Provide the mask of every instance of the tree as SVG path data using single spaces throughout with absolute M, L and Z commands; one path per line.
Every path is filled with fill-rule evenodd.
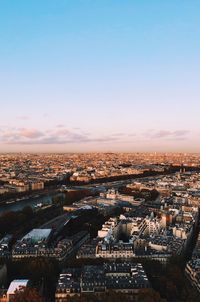
M 148 289 L 147 291 L 141 292 L 139 294 L 138 298 L 138 302 L 167 302 L 167 300 L 162 298 L 161 298 L 159 293 L 152 289 Z
M 15 292 L 15 296 L 13 300 L 13 302 L 44 302 L 44 301 L 37 291 L 33 288 L 27 287 L 26 288 L 22 288 L 18 290 Z

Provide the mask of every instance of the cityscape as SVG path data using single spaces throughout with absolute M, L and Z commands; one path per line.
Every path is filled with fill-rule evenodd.
M 147 301 L 152 294 L 152 301 L 190 301 L 199 299 L 200 291 L 200 231 L 199 227 L 200 179 L 200 154 L 164 153 L 122 153 L 16 154 L 1 154 L 0 187 L 0 260 L 1 301 L 14 301 L 21 288 L 25 288 L 24 294 L 30 286 L 38 293 L 38 299 L 47 299 L 42 301 L 54 301 L 58 302 L 90 300 L 99 301 L 105 300 L 109 298 L 116 302 L 119 294 L 129 301 Z
M 111 0 L 20 0 L 0 1 L 0 209 L 0 302 L 200 302 L 200 129 L 199 125 L 200 97 L 200 25 L 198 1 L 174 0 L 163 1 Z

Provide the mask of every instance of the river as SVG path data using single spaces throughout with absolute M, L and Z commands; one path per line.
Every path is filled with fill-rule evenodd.
M 18 201 L 14 203 L 4 204 L 6 205 L 0 205 L 0 215 L 1 215 L 6 212 L 11 211 L 17 211 L 21 210 L 26 206 L 30 206 L 34 209 L 36 205 L 42 203 L 43 205 L 52 204 L 52 198 L 56 196 L 63 196 L 64 199 L 64 193 L 60 193 L 56 192 L 55 193 L 51 193 L 44 196 L 40 196 L 36 198 L 32 198 L 32 197 L 22 200 L 23 201 Z M 105 183 L 96 184 L 80 186 L 72 186 L 68 188 L 79 190 L 80 189 L 86 189 L 95 190 L 99 192 L 101 192 L 105 191 L 110 188 L 117 188 L 123 185 L 127 185 L 133 181 L 139 181 L 152 178 L 154 179 L 159 178 L 164 175 L 154 175 L 156 176 L 152 176 L 137 178 L 125 180 L 113 181 Z
M 39 196 L 35 198 L 32 197 L 24 199 L 20 201 L 12 202 L 14 203 L 9 203 L 2 205 L 0 205 L 0 216 L 4 213 L 10 211 L 19 211 L 23 209 L 24 207 L 29 206 L 31 206 L 33 210 L 37 204 L 47 205 L 48 204 L 52 204 L 52 198 L 56 196 L 64 196 L 63 193 L 54 193 L 43 196 Z

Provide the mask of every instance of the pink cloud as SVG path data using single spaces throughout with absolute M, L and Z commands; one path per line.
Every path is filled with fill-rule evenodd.
M 44 132 L 43 134 L 42 132 L 35 129 L 24 129 L 22 130 L 17 134 L 22 137 L 34 139 L 32 138 L 38 138 L 44 136 Z
M 147 132 L 146 131 L 143 135 L 147 138 L 152 139 L 186 139 L 189 132 L 188 130 L 174 130 L 176 131 L 163 130 L 155 131 L 157 130 L 152 130 Z
M 17 119 L 22 120 L 27 120 L 31 117 L 24 115 L 20 116 L 17 116 Z
M 166 130 L 159 130 L 157 131 L 152 129 L 147 132 L 143 133 L 138 133 L 137 135 L 133 133 L 130 134 L 121 132 L 111 133 L 107 135 L 100 135 L 96 136 L 84 131 L 80 129 L 75 130 L 71 130 L 64 127 L 56 127 L 52 129 L 48 129 L 41 131 L 37 129 L 3 127 L 0 131 L 0 142 L 7 144 L 29 145 L 44 144 L 62 144 L 85 143 L 99 143 L 120 142 L 133 143 L 131 137 L 133 137 L 134 142 L 145 141 L 149 142 L 149 140 L 156 141 L 164 140 L 168 141 L 173 140 L 186 140 L 188 137 L 189 130 L 176 130 L 172 131 Z
M 103 142 L 107 142 L 116 141 L 120 139 L 120 137 L 114 137 L 111 135 L 106 136 L 94 137 L 89 133 L 81 131 L 82 130 L 76 131 L 72 131 L 68 129 L 62 128 L 58 129 L 57 127 L 54 129 L 48 129 L 42 132 L 36 129 L 18 128 L 13 129 L 5 130 L 0 133 L 0 142 L 8 144 L 30 145 L 43 144 L 67 144 L 78 143 Z

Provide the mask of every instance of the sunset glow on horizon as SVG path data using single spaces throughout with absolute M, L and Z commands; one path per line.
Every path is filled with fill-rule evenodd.
M 0 152 L 91 152 L 95 151 L 108 152 L 200 152 L 200 130 L 199 126 L 200 98 L 200 58 L 199 54 L 200 40 L 200 22 L 199 15 L 200 3 L 196 1 L 181 1 L 177 0 L 163 1 L 135 1 L 105 0 L 97 1 L 89 0 L 83 1 L 61 0 L 23 1 L 3 1 L 0 5 L 0 35 L 1 39 L 0 56 L 0 79 L 1 83 L 0 96 Z

